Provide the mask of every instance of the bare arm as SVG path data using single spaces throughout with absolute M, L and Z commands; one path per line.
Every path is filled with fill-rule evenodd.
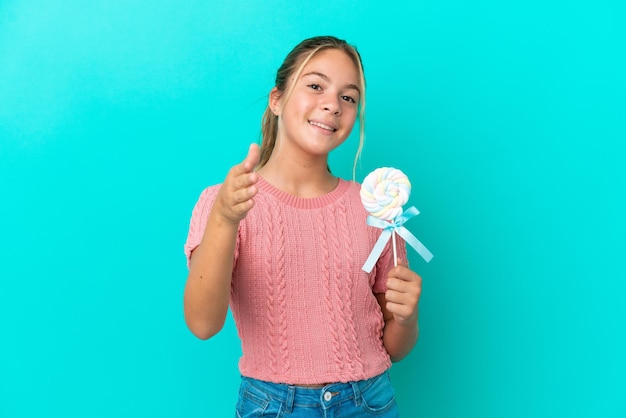
M 408 355 L 416 343 L 419 335 L 418 316 L 418 305 L 421 292 L 422 278 L 404 265 L 398 265 L 389 272 L 387 282 L 387 293 L 376 294 L 385 322 L 383 334 L 383 343 L 392 360 L 396 362 L 401 360 Z
M 253 170 L 259 160 L 259 147 L 253 143 L 245 160 L 231 169 L 221 187 L 208 217 L 202 241 L 191 255 L 190 268 L 184 293 L 184 314 L 187 325 L 193 334 L 202 339 L 207 339 L 218 333 L 224 325 L 229 302 L 234 252 L 239 223 L 247 214 L 254 204 L 253 198 L 258 191 L 255 185 L 259 177 Z

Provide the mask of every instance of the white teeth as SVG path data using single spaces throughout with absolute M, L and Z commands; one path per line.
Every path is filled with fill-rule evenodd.
M 308 122 L 312 125 L 314 125 L 320 127 L 324 129 L 329 130 L 334 132 L 336 129 L 330 126 L 326 125 L 325 124 L 313 121 Z

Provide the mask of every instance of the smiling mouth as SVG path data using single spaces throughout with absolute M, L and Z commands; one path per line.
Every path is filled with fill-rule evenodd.
M 315 126 L 316 126 L 329 131 L 331 132 L 335 132 L 337 129 L 333 127 L 319 122 L 313 121 L 309 121 L 309 124 Z

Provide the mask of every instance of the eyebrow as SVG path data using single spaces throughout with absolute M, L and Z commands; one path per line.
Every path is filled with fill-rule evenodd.
M 302 75 L 302 77 L 313 75 L 319 76 L 321 78 L 327 81 L 329 81 L 329 77 L 326 75 L 322 73 L 316 71 L 312 71 Z M 345 88 L 357 90 L 358 91 L 360 95 L 360 88 L 356 85 L 352 84 L 348 84 Z

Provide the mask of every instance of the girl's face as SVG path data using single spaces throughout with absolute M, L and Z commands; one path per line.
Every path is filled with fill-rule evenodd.
M 358 70 L 350 57 L 343 51 L 336 49 L 327 49 L 316 54 L 304 67 L 298 80 L 291 80 L 290 83 L 295 83 L 291 94 L 286 103 L 282 94 L 277 89 L 273 89 L 270 95 L 270 106 L 274 113 L 279 115 L 278 133 L 276 146 L 284 151 L 295 152 L 308 156 L 324 156 L 344 142 L 351 132 L 356 119 L 360 95 Z

